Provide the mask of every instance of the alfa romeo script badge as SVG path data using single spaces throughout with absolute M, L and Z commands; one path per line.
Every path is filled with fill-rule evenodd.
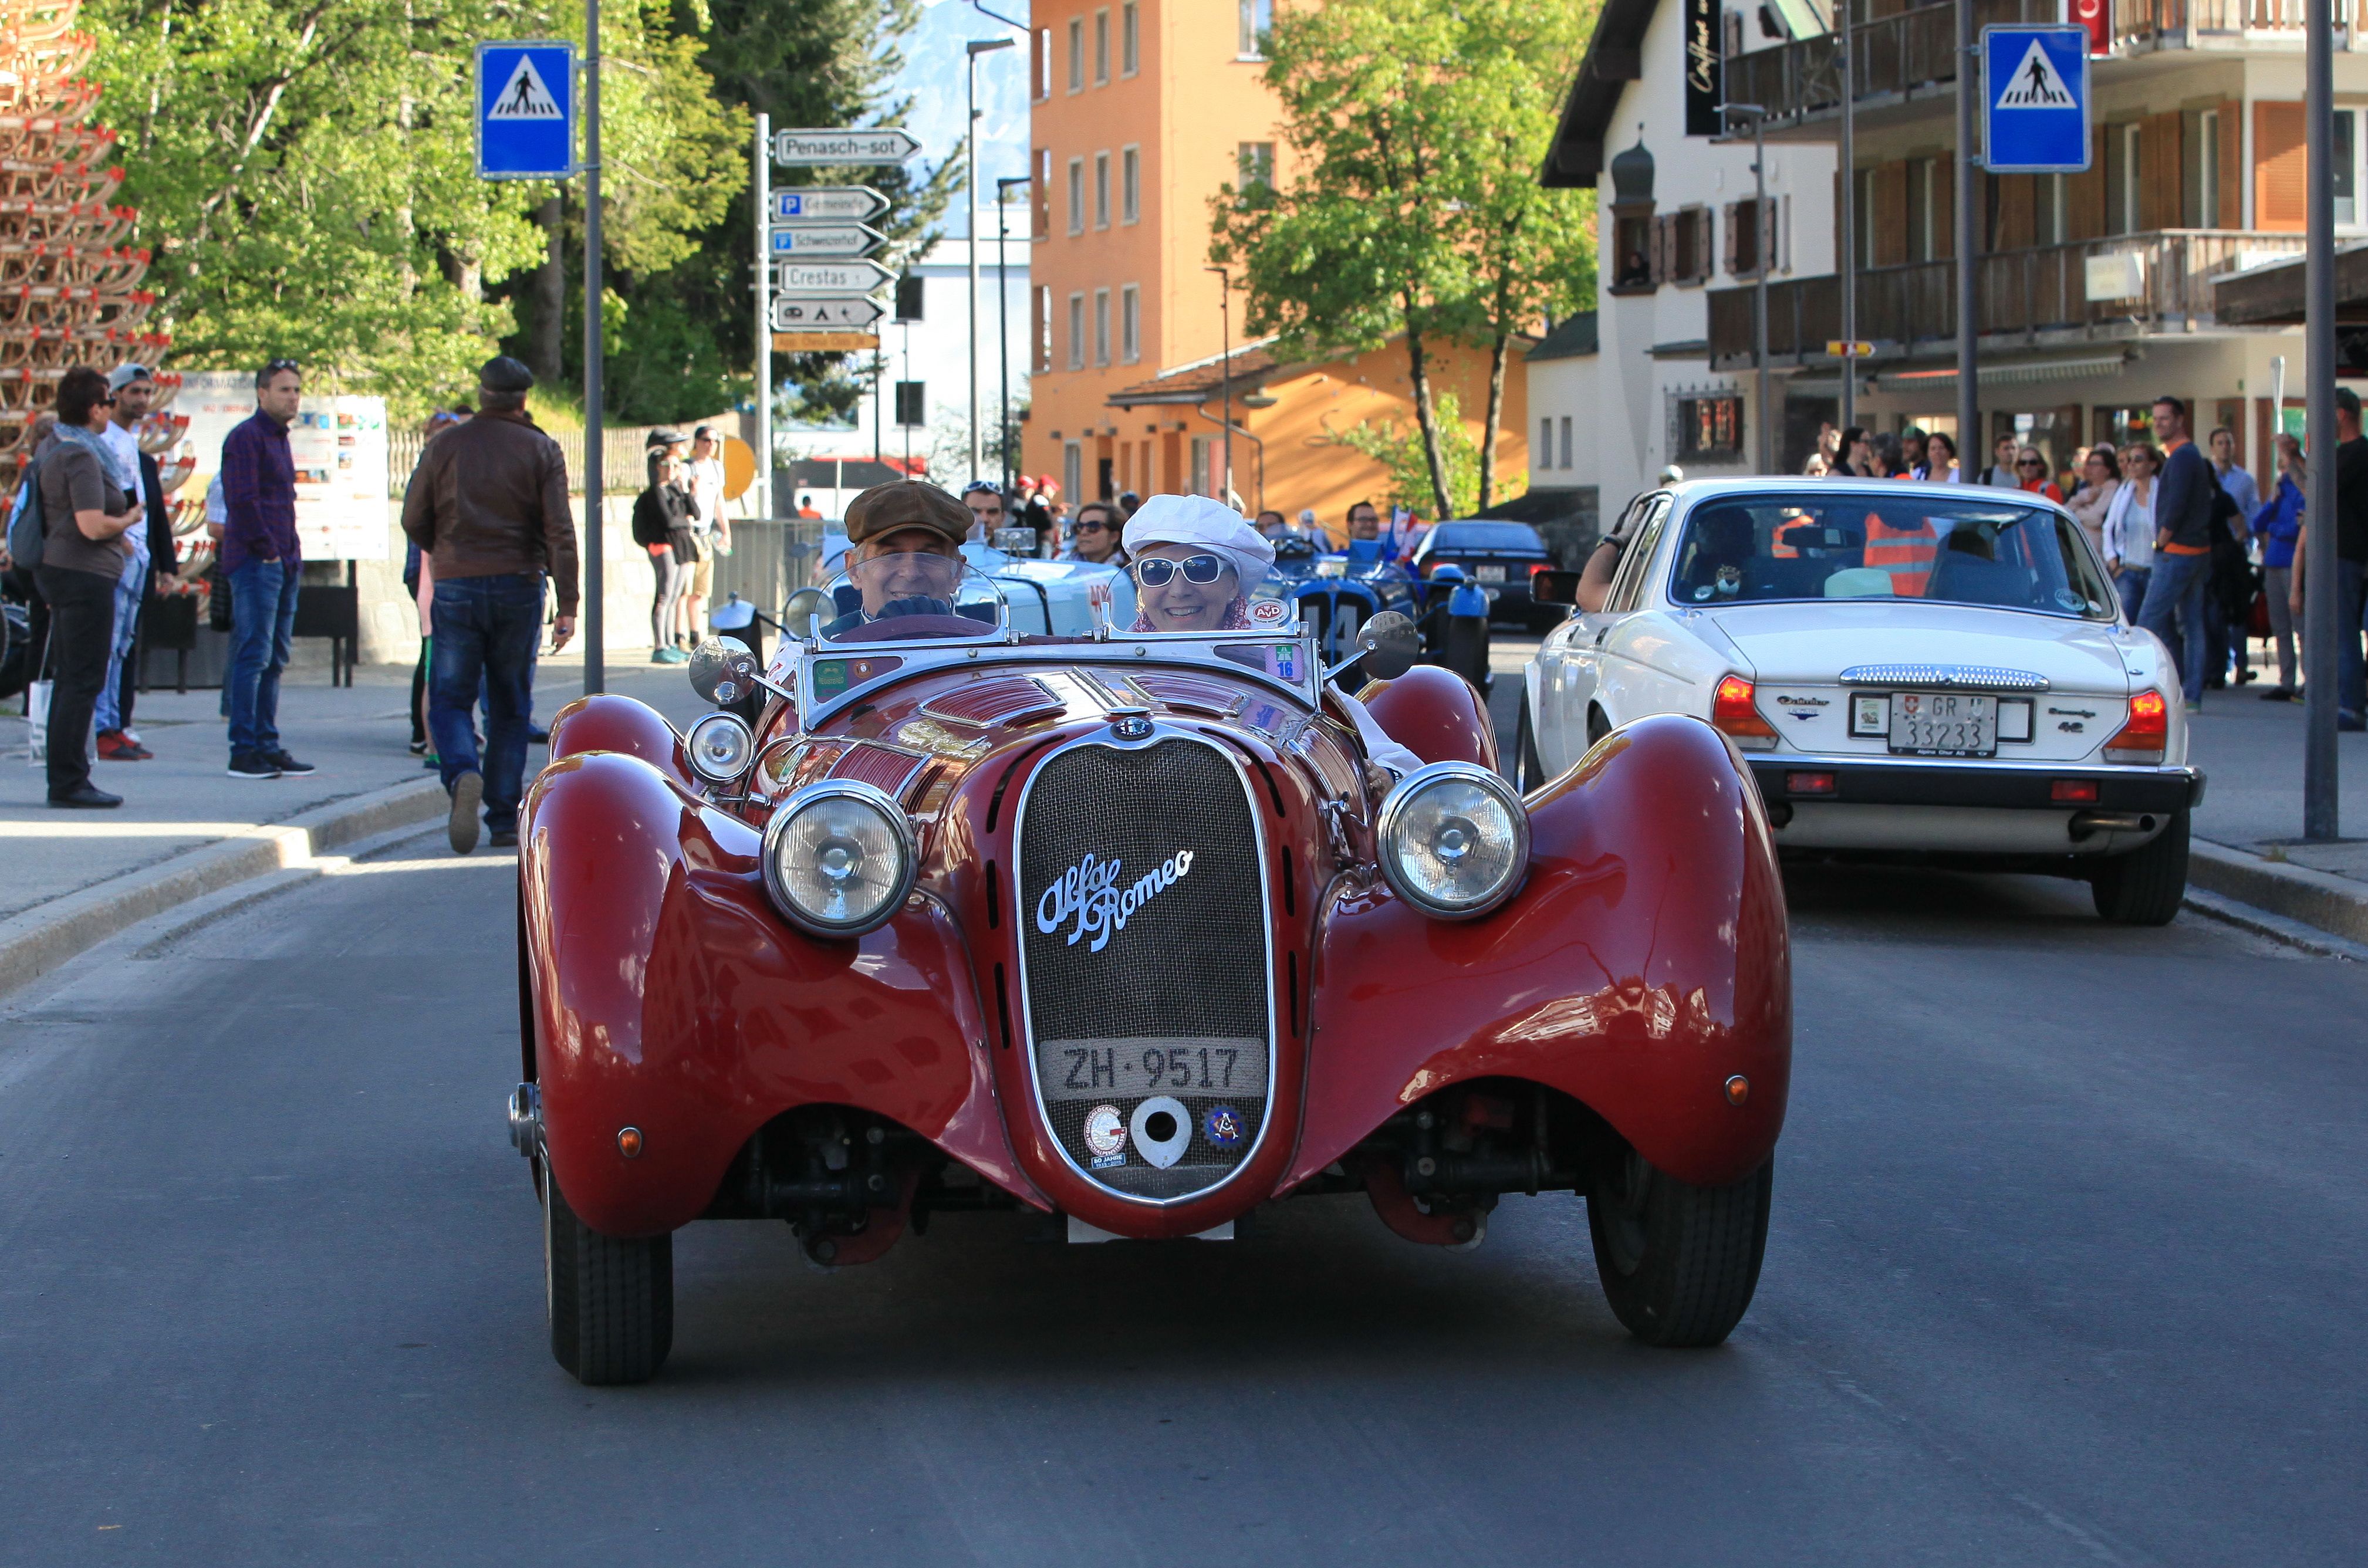
M 1045 889 L 1034 913 L 1039 931 L 1049 936 L 1069 921 L 1075 922 L 1065 939 L 1070 946 L 1087 937 L 1089 951 L 1099 952 L 1144 904 L 1190 872 L 1195 852 L 1181 849 L 1123 888 L 1117 885 L 1123 860 L 1103 860 L 1089 853 Z

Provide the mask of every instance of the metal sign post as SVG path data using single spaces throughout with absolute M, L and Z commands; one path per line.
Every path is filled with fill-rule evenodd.
M 586 178 L 584 308 L 586 340 L 584 377 L 586 534 L 580 553 L 584 561 L 585 695 L 605 690 L 603 379 L 604 335 L 599 85 L 600 40 L 598 0 L 586 0 L 587 42 L 585 91 L 586 123 L 584 165 Z
M 2306 525 L 2304 625 L 2319 631 L 2304 638 L 2305 687 L 2304 837 L 2329 841 L 2339 835 L 2338 749 L 2340 599 L 2338 580 L 2336 381 L 2337 331 L 2334 267 L 2334 180 L 2323 173 L 2307 181 L 2305 324 L 2307 472 Z M 2333 39 L 2335 25 L 2331 0 L 2306 0 L 2306 166 L 2315 173 L 2334 168 Z M 2283 410 L 2276 410 L 2272 426 L 2283 426 Z
M 769 194 L 769 116 L 759 111 L 754 119 L 754 243 L 755 298 L 754 392 L 757 469 L 755 490 L 757 515 L 768 519 L 774 516 L 773 498 L 772 380 L 770 320 L 772 302 L 768 296 L 773 280 L 769 255 L 769 220 L 780 194 Z

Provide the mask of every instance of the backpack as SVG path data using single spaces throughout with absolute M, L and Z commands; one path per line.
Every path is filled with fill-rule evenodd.
M 6 538 L 8 551 L 17 565 L 29 571 L 42 564 L 45 543 L 45 517 L 39 481 L 39 462 L 29 465 L 9 511 Z

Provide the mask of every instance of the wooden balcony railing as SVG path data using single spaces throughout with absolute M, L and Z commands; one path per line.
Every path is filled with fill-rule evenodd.
M 2132 52 L 2197 45 L 2220 46 L 2253 40 L 2299 45 L 2304 38 L 2304 0 L 2111 0 L 2115 47 Z M 1955 80 L 1955 17 L 1952 4 L 1924 4 L 1859 23 L 1852 65 L 1858 102 L 1893 100 L 1937 88 Z M 1823 36 L 1731 57 L 1725 63 L 1727 101 L 1765 105 L 1772 125 L 1839 112 L 1841 90 L 1833 38 Z M 2052 24 L 2061 20 L 2060 0 L 1972 0 L 1975 25 Z M 2336 0 L 2335 10 L 2344 27 L 2338 45 L 2350 49 L 2368 28 L 2368 0 Z
M 2226 230 L 2142 233 L 1982 256 L 1975 261 L 1977 332 L 1994 347 L 2080 328 L 2180 331 L 2214 323 L 2214 280 L 2236 269 L 2303 251 L 2302 235 Z M 1955 262 L 1944 260 L 1861 270 L 1857 275 L 1856 335 L 1898 355 L 1937 352 L 1955 339 Z M 1821 361 L 1827 343 L 1840 336 L 1839 281 L 1832 274 L 1770 282 L 1769 309 L 1770 363 Z M 1752 359 L 1752 287 L 1747 285 L 1710 290 L 1708 338 L 1713 369 L 1748 368 Z M 2089 261 L 2104 258 L 2117 286 L 2136 286 L 2128 297 L 2090 299 Z

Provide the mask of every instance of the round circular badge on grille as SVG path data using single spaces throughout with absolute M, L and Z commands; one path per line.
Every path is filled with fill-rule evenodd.
M 1116 1153 L 1122 1149 L 1127 1138 L 1127 1129 L 1119 1110 L 1113 1105 L 1098 1106 L 1088 1112 L 1083 1124 L 1082 1136 L 1089 1152 L 1096 1156 L 1106 1156 Z
M 1179 1100 L 1165 1095 L 1152 1096 L 1137 1104 L 1130 1126 L 1139 1153 L 1149 1165 L 1161 1170 L 1176 1165 L 1184 1153 L 1191 1139 L 1192 1120 L 1190 1113 Z
M 1246 1134 L 1246 1126 L 1241 1114 L 1232 1105 L 1219 1105 L 1206 1111 L 1202 1119 L 1203 1134 L 1210 1144 L 1221 1150 L 1231 1150 L 1241 1143 Z

